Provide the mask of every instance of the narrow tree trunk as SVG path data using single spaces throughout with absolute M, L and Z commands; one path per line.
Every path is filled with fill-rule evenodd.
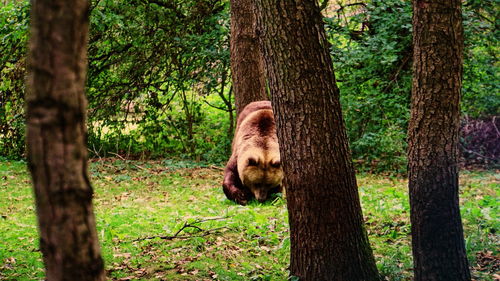
M 32 2 L 29 76 L 27 80 L 27 138 L 29 166 L 33 180 L 40 234 L 40 245 L 46 269 L 46 280 L 104 280 L 105 276 L 95 226 L 95 220 L 91 202 L 93 193 L 87 173 L 86 129 L 85 125 L 86 111 L 86 100 L 84 94 L 84 87 L 86 68 L 86 50 L 89 6 L 86 0 L 65 1 L 61 0 L 39 0 Z
M 231 0 L 231 23 L 230 54 L 232 78 L 237 114 L 241 112 L 246 105 L 254 101 L 264 100 L 268 100 L 266 92 L 264 63 L 260 51 L 256 34 L 256 23 L 253 0 Z
M 339 91 L 336 84 L 320 11 L 315 0 L 300 1 L 270 0 L 257 0 L 257 10 L 259 27 L 274 111 L 284 173 L 288 205 L 291 242 L 291 275 L 299 277 L 301 281 L 311 281 L 334 280 L 339 281 L 380 280 L 364 226 L 357 186 L 339 100 Z
M 409 142 L 409 181 L 413 248 L 415 280 L 435 280 L 448 281 L 471 280 L 465 250 L 462 225 L 460 216 L 458 192 L 458 169 L 457 165 L 458 149 L 459 120 L 460 114 L 459 105 L 462 76 L 463 35 L 460 0 L 447 0 L 427 1 L 413 0 L 414 63 L 413 70 L 412 105 L 408 136 Z

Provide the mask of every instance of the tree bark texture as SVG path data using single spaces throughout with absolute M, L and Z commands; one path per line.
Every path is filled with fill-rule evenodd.
M 339 100 L 339 91 L 336 85 L 329 49 L 319 8 L 315 0 L 300 1 L 272 0 L 257 0 L 258 23 L 277 128 L 282 163 L 285 176 L 284 184 L 287 196 L 291 242 L 291 275 L 299 277 L 303 281 L 335 280 L 339 281 L 380 280 L 377 270 L 364 226 L 356 180 L 347 141 L 347 137 Z
M 87 172 L 86 129 L 85 125 L 86 111 L 86 101 L 84 93 L 84 86 L 86 71 L 86 48 L 88 33 L 88 23 L 89 5 L 87 0 L 66 1 L 62 0 L 38 0 L 31 2 L 31 35 L 29 49 L 29 75 L 27 81 L 27 131 L 28 161 L 34 187 L 40 234 L 40 247 L 45 265 L 47 280 L 105 280 L 105 274 L 96 232 L 95 220 L 91 202 L 93 193 Z
M 230 53 L 232 80 L 235 97 L 236 110 L 238 115 L 244 109 L 246 105 L 254 101 L 268 100 L 266 91 L 264 63 L 259 47 L 259 43 L 256 33 L 256 21 L 254 0 L 231 0 L 231 25 L 230 48 Z
M 463 34 L 460 0 L 447 0 L 427 1 L 413 0 L 413 34 L 414 56 L 411 116 L 408 135 L 409 147 L 409 182 L 413 248 L 415 280 L 471 280 L 465 250 L 463 232 L 459 207 L 458 184 L 458 169 L 457 165 L 460 110 L 459 106 L 462 76 Z

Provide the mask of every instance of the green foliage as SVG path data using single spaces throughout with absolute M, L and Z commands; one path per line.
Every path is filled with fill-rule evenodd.
M 463 86 L 462 109 L 463 113 L 473 118 L 493 116 L 500 114 L 500 77 L 498 55 L 500 51 L 500 31 L 498 27 L 500 26 L 500 1 L 496 0 L 469 0 L 464 3 L 464 26 L 465 40 L 464 81 Z
M 229 59 L 227 38 L 228 30 L 228 7 L 223 1 L 132 1 L 128 2 L 104 1 L 96 2 L 91 15 L 91 36 L 89 50 L 89 78 L 88 82 L 90 139 L 89 146 L 96 148 L 95 153 L 113 151 L 123 154 L 150 157 L 170 155 L 219 161 L 222 156 L 214 157 L 214 150 L 225 158 L 229 148 L 217 146 L 214 142 L 227 144 L 227 118 L 205 105 L 206 100 L 214 100 L 209 94 L 216 92 L 224 95 L 224 88 L 228 82 L 227 77 Z M 208 115 L 212 115 L 209 120 L 217 123 L 207 123 Z
M 147 162 L 115 160 L 111 161 L 93 161 L 89 170 L 95 192 L 94 201 L 98 234 L 109 279 L 153 280 L 287 280 L 290 246 L 287 218 L 286 200 L 279 196 L 265 203 L 253 201 L 247 206 L 240 206 L 226 199 L 220 185 L 222 174 L 218 167 L 197 162 L 168 160 Z M 361 174 L 358 178 L 360 195 L 368 233 L 380 273 L 388 280 L 411 280 L 412 268 L 407 179 Z M 44 280 L 43 264 L 37 244 L 38 237 L 33 196 L 25 162 L 4 162 L 0 163 L 0 272 L 1 280 Z M 499 203 L 499 176 L 492 172 L 464 172 L 461 177 L 461 209 L 470 264 L 474 265 L 472 274 L 476 280 L 493 280 L 494 266 L 488 259 L 498 255 Z M 298 280 L 292 276 L 288 280 Z
M 92 1 L 90 35 L 88 57 L 89 61 L 87 93 L 89 103 L 88 120 L 88 146 L 94 156 L 107 156 L 112 153 L 145 158 L 171 156 L 220 162 L 227 160 L 231 136 L 228 114 L 234 114 L 228 106 L 232 102 L 229 84 L 228 15 L 228 2 L 207 0 L 201 1 L 106 1 Z M 0 9 L 0 51 L 4 54 L 0 60 L 2 79 L 0 83 L 0 156 L 21 157 L 24 152 L 24 94 L 25 58 L 27 41 L 29 1 L 14 1 Z
M 0 6 L 0 110 L 0 155 L 12 158 L 20 158 L 24 152 L 24 85 L 26 62 L 25 56 L 27 41 L 27 35 L 29 16 L 29 6 L 27 1 L 9 1 L 6 5 Z
M 88 119 L 88 145 L 92 156 L 101 157 L 117 154 L 140 159 L 171 157 L 216 162 L 225 162 L 229 155 L 233 124 L 229 121 L 234 115 L 229 68 L 229 28 L 228 1 L 222 0 L 185 1 L 143 0 L 123 1 L 93 0 L 91 6 L 87 93 L 89 102 Z M 412 57 L 411 36 L 411 1 L 404 0 L 336 1 L 324 17 L 338 83 L 341 90 L 341 101 L 354 159 L 361 170 L 401 173 L 406 169 L 406 130 L 409 114 Z M 467 0 L 463 5 L 465 36 L 465 55 L 462 112 L 472 118 L 482 118 L 500 113 L 498 61 L 499 15 L 498 0 Z M 24 97 L 25 57 L 27 44 L 29 1 L 10 1 L 0 8 L 0 116 L 0 155 L 12 158 L 21 158 L 24 152 Z
M 341 94 L 341 99 L 354 159 L 363 167 L 377 171 L 382 170 L 390 170 L 401 173 L 405 167 L 406 135 L 406 128 L 409 116 L 409 102 L 411 86 L 411 7 L 409 1 L 392 0 L 390 1 L 372 1 L 367 4 L 360 3 L 342 6 L 326 20 L 328 34 L 332 45 L 332 56 Z
M 328 37 L 332 45 L 332 57 L 334 61 L 334 67 L 341 93 L 341 100 L 354 159 L 358 161 L 359 167 L 373 171 L 386 171 L 401 172 L 406 169 L 406 132 L 410 108 L 412 51 L 411 1 L 391 0 L 387 1 L 374 0 L 343 5 L 341 0 L 337 9 L 329 12 L 325 19 Z M 464 3 L 465 52 L 462 112 L 473 117 L 497 115 L 500 111 L 498 64 L 497 56 L 498 50 L 498 0 L 480 1 L 471 0 Z

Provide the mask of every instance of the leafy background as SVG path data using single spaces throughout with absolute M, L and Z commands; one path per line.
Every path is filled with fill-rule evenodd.
M 90 37 L 88 51 L 89 66 L 87 83 L 88 109 L 88 148 L 92 156 L 90 172 L 95 191 L 95 206 L 99 236 L 109 278 L 115 280 L 285 280 L 288 275 L 289 242 L 286 205 L 281 196 L 264 204 L 253 202 L 247 207 L 236 206 L 226 199 L 220 189 L 221 165 L 228 159 L 235 116 L 229 66 L 229 9 L 227 0 L 92 0 Z M 405 179 L 394 175 L 404 173 L 406 166 L 406 135 L 411 87 L 411 8 L 409 0 L 331 1 L 324 11 L 324 18 L 352 151 L 358 170 L 387 174 L 357 173 L 365 221 L 379 270 L 386 280 L 412 280 L 408 197 Z M 29 0 L 6 0 L 0 11 L 0 280 L 43 280 L 43 266 L 36 242 L 37 236 L 32 194 L 25 162 L 9 160 L 24 158 L 24 103 L 29 11 Z M 466 39 L 465 46 L 461 145 L 464 164 L 498 168 L 500 134 L 498 53 L 499 0 L 467 0 L 462 3 Z M 495 171 L 463 171 L 461 175 L 461 207 L 468 257 L 476 280 L 498 280 L 499 178 Z M 199 237 L 163 239 L 156 236 L 173 236 L 180 230 L 182 236 L 194 235 Z
M 229 29 L 228 0 L 171 0 L 137 0 L 129 1 L 93 0 L 88 54 L 89 64 L 87 87 L 88 102 L 88 147 L 93 157 L 104 157 L 118 154 L 128 158 L 147 159 L 165 157 L 223 163 L 228 157 L 234 123 L 234 110 L 229 67 Z M 341 100 L 355 163 L 358 169 L 376 172 L 404 173 L 406 166 L 406 131 L 409 115 L 409 100 L 411 89 L 412 48 L 411 43 L 411 0 L 375 0 L 358 2 L 340 1 L 328 1 L 324 15 L 336 76 L 341 92 Z M 463 164 L 499 167 L 500 149 L 495 144 L 500 138 L 500 106 L 498 63 L 499 43 L 499 0 L 468 0 L 463 3 L 463 15 L 465 31 L 465 48 L 462 108 L 462 132 L 461 141 Z M 24 157 L 24 78 L 26 71 L 26 51 L 29 17 L 29 1 L 9 1 L 0 8 L 0 104 L 0 155 L 12 159 Z

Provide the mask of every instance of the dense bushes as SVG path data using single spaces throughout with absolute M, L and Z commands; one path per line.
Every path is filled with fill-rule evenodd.
M 91 34 L 89 50 L 88 96 L 89 100 L 89 146 L 94 154 L 106 155 L 109 151 L 130 156 L 153 157 L 175 156 L 216 161 L 226 158 L 228 147 L 227 135 L 228 119 L 224 114 L 225 105 L 221 98 L 229 100 L 227 83 L 229 67 L 228 38 L 228 4 L 221 1 L 205 0 L 201 1 L 133 1 L 129 2 L 101 1 L 93 8 L 91 20 Z M 206 102 L 219 104 L 223 111 L 208 106 Z
M 476 166 L 480 165 L 481 166 L 485 165 L 499 168 L 500 162 L 500 146 L 499 142 L 500 138 L 500 119 L 497 115 L 491 118 L 475 119 L 463 118 L 461 126 L 461 149 L 464 162 L 467 165 Z
M 147 158 L 169 156 L 223 162 L 228 157 L 234 116 L 230 83 L 228 43 L 229 30 L 228 1 L 216 0 L 161 1 L 145 0 L 121 1 L 102 0 L 92 1 L 87 92 L 89 103 L 88 119 L 89 131 L 88 143 L 91 155 L 102 157 L 116 153 L 130 157 Z M 406 129 L 409 116 L 409 101 L 411 89 L 411 1 L 395 0 L 373 0 L 341 5 L 334 0 L 325 11 L 325 23 L 330 41 L 336 76 L 341 92 L 341 100 L 354 158 L 360 168 L 379 171 L 403 172 L 406 167 Z M 467 0 L 464 4 L 464 18 L 466 41 L 462 111 L 464 119 L 462 146 L 474 152 L 477 137 L 494 136 L 488 133 L 471 133 L 487 119 L 499 114 L 498 49 L 498 9 L 494 1 Z M 26 44 L 27 40 L 29 1 L 12 1 L 0 9 L 0 133 L 0 156 L 22 157 L 24 152 L 24 118 L 23 109 Z M 473 153 L 464 154 L 464 159 L 471 159 Z M 486 157 L 498 157 L 498 154 L 485 154 Z
M 468 0 L 464 4 L 465 54 L 462 104 L 462 111 L 465 116 L 473 118 L 484 118 L 490 116 L 500 116 L 500 101 L 499 64 L 498 57 L 500 34 L 500 9 L 497 1 L 491 0 Z
M 406 128 L 409 115 L 409 103 L 411 84 L 411 7 L 408 1 L 390 0 L 388 1 L 373 1 L 369 4 L 359 3 L 336 7 L 335 11 L 330 11 L 326 19 L 328 33 L 332 44 L 332 53 L 335 71 L 341 93 L 341 99 L 354 158 L 369 169 L 400 171 L 406 168 Z
M 230 119 L 232 114 L 229 69 L 228 32 L 228 3 L 224 1 L 205 0 L 201 1 L 119 1 L 92 1 L 90 36 L 88 56 L 89 63 L 87 93 L 89 103 L 88 120 L 88 144 L 91 155 L 102 157 L 114 152 L 132 157 L 154 157 L 177 156 L 219 162 L 226 159 L 230 145 Z M 0 83 L 0 155 L 16 158 L 24 156 L 24 115 L 23 111 L 25 62 L 29 15 L 29 1 L 14 1 L 0 8 L 0 72 L 2 76 Z
M 338 5 L 327 12 L 326 23 L 332 49 L 335 70 L 341 92 L 341 98 L 354 158 L 364 164 L 365 168 L 376 170 L 404 171 L 406 167 L 406 131 L 410 108 L 412 51 L 411 1 L 391 0 L 373 0 L 369 2 L 347 2 L 352 4 Z M 498 48 L 498 10 L 493 1 L 471 0 L 464 2 L 465 51 L 462 108 L 463 116 L 468 120 L 498 115 L 500 106 L 497 52 Z M 469 145 L 477 135 L 464 130 L 468 136 L 462 136 L 462 146 Z
M 24 152 L 24 84 L 26 60 L 25 60 L 29 12 L 29 6 L 27 1 L 19 3 L 10 3 L 0 8 L 0 116 L 0 156 L 12 158 L 21 158 Z

